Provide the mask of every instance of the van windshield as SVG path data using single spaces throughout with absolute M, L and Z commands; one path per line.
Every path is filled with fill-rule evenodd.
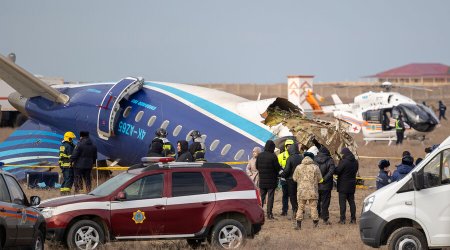
M 119 187 L 125 183 L 129 180 L 136 176 L 136 174 L 126 172 L 118 175 L 113 178 L 110 179 L 99 186 L 89 193 L 89 195 L 100 196 L 105 196 L 109 195 Z

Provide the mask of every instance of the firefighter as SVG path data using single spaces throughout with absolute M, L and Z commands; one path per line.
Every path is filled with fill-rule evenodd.
M 61 195 L 65 195 L 70 193 L 72 186 L 74 182 L 74 174 L 72 166 L 70 160 L 72 154 L 75 146 L 72 140 L 76 138 L 75 133 L 69 131 L 64 134 L 63 142 L 62 140 L 59 152 L 59 165 L 61 169 L 63 176 L 63 181 L 60 189 Z
M 280 179 L 280 183 L 282 190 L 282 209 L 281 216 L 285 216 L 287 215 L 288 207 L 288 200 L 289 196 L 288 191 L 288 186 L 286 180 L 283 178 Z M 295 143 L 292 139 L 287 139 L 285 142 L 284 147 L 284 151 L 278 155 L 278 161 L 283 170 L 284 170 L 288 157 L 289 159 L 289 155 L 288 148 Z
M 166 137 L 167 137 L 167 130 L 163 128 L 158 128 L 155 133 L 156 137 L 153 139 L 160 139 L 163 141 L 163 145 L 162 156 L 169 157 L 175 157 L 175 149 L 173 145 L 171 143 Z
M 189 151 L 192 155 L 194 159 L 194 161 L 202 161 L 202 162 L 206 161 L 205 155 L 205 151 L 203 143 L 203 140 L 199 131 L 195 130 L 191 132 L 190 136 L 192 137 L 192 141 L 193 141 L 189 148 Z

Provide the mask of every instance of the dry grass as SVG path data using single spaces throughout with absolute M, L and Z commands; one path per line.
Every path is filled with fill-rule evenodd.
M 303 223 L 302 230 L 296 231 L 292 229 L 292 222 L 286 217 L 277 216 L 281 211 L 280 191 L 277 190 L 274 211 L 276 220 L 266 222 L 261 232 L 253 240 L 249 240 L 246 246 L 249 249 L 311 249 L 370 249 L 361 242 L 357 225 L 341 225 L 337 224 L 339 216 L 339 210 L 337 198 L 337 193 L 333 190 L 330 211 L 330 219 L 333 224 L 329 226 L 321 225 L 317 228 L 313 228 L 311 219 L 307 218 Z M 448 121 L 444 121 L 434 132 L 430 134 L 430 140 L 421 143 L 416 141 L 405 141 L 403 146 L 387 146 L 387 142 L 372 142 L 365 147 L 361 135 L 357 135 L 356 139 L 359 145 L 358 152 L 360 156 L 377 156 L 390 158 L 393 166 L 400 162 L 391 158 L 398 157 L 399 157 L 404 150 L 409 150 L 415 158 L 420 157 L 425 157 L 424 148 L 430 145 L 442 142 L 450 133 Z M 129 242 L 116 242 L 108 243 L 104 248 L 111 249 L 185 249 L 188 247 L 185 241 L 175 240 L 169 241 Z M 377 163 L 380 159 L 360 159 L 360 176 L 374 176 L 378 173 Z M 59 196 L 59 192 L 55 190 L 36 190 L 26 189 L 27 196 L 38 195 L 44 199 Z M 357 207 L 357 216 L 361 209 L 361 205 L 364 198 L 374 190 L 357 190 L 355 198 Z M 61 246 L 54 245 L 47 243 L 48 249 L 59 249 Z M 374 181 L 366 181 L 367 185 L 374 186 Z M 12 131 L 5 131 L 1 134 L 9 133 Z M 391 167 L 393 171 L 396 167 Z

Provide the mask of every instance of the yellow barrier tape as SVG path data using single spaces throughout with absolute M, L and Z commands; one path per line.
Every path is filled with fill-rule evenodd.
M 112 167 L 101 167 L 93 168 L 98 170 L 101 171 L 124 171 L 129 169 L 129 167 L 116 166 Z
M 222 163 L 230 165 L 237 165 L 242 164 L 246 164 L 249 162 L 244 162 L 246 161 L 242 162 L 222 162 Z
M 356 179 L 369 180 L 376 180 L 376 177 L 356 177 Z

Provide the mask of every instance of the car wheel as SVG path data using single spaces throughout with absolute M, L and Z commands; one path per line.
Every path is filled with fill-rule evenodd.
M 33 244 L 31 248 L 33 250 L 44 250 L 44 246 L 45 240 L 41 231 L 39 229 L 36 233 L 35 238 L 34 236 Z
M 82 250 L 89 249 L 97 249 L 100 245 L 104 243 L 105 239 L 103 229 L 95 221 L 89 220 L 80 220 L 72 225 L 69 230 L 67 235 L 67 239 L 66 239 L 69 249 L 78 249 Z
M 193 249 L 198 249 L 204 241 L 203 239 L 187 239 L 187 242 L 189 246 Z
M 424 234 L 417 229 L 410 227 L 403 227 L 394 231 L 390 236 L 387 244 L 389 250 L 394 250 L 409 249 L 413 250 L 428 249 L 427 242 Z
M 245 243 L 247 235 L 246 231 L 243 225 L 239 221 L 232 219 L 225 219 L 220 221 L 214 227 L 212 231 L 211 239 L 213 246 L 214 246 L 226 249 L 235 249 L 243 246 Z

